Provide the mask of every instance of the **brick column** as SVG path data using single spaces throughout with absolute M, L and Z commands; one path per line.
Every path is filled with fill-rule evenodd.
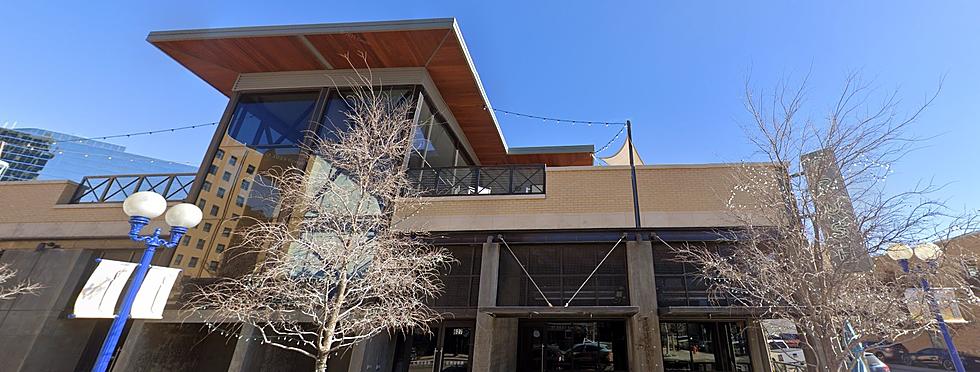
M 626 246 L 630 301 L 631 305 L 639 307 L 638 312 L 629 319 L 630 353 L 630 369 L 637 371 L 663 371 L 661 342 L 657 306 L 656 287 L 654 273 L 652 245 L 650 241 L 627 241 Z

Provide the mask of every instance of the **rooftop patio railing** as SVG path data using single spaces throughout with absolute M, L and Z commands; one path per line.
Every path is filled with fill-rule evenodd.
M 122 202 L 131 194 L 141 191 L 153 191 L 163 196 L 169 201 L 182 201 L 187 198 L 196 175 L 192 173 L 178 173 L 174 174 L 150 174 L 91 176 L 83 178 L 70 202 L 71 204 L 90 203 L 99 203 Z
M 545 165 L 516 165 L 514 166 L 481 166 L 430 168 L 414 168 L 408 170 L 408 175 L 424 196 L 456 196 L 479 195 L 519 195 L 544 194 L 546 186 Z

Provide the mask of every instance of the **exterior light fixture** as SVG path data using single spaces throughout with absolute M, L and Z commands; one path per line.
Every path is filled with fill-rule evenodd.
M 132 307 L 138 292 L 151 266 L 151 262 L 157 247 L 171 248 L 175 247 L 189 229 L 199 224 L 204 214 L 196 205 L 184 203 L 173 206 L 167 212 L 167 201 L 163 196 L 151 191 L 141 191 L 133 194 L 126 198 L 123 204 L 123 212 L 130 217 L 129 221 L 130 227 L 129 235 L 132 240 L 145 243 L 146 247 L 139 263 L 135 269 L 133 278 L 123 298 L 118 314 L 116 314 L 92 371 L 97 372 L 103 372 L 107 370 L 123 329 L 131 314 Z M 150 220 L 164 214 L 166 210 L 165 222 L 171 226 L 169 239 L 160 238 L 161 229 L 157 228 L 151 235 L 140 235 L 142 228 L 149 224 Z
M 910 266 L 909 260 L 914 256 L 923 261 L 927 262 L 930 269 L 936 269 L 936 260 L 941 256 L 942 250 L 939 246 L 931 242 L 924 242 L 911 248 L 907 245 L 900 243 L 894 244 L 888 247 L 886 251 L 886 255 L 899 263 L 905 273 L 911 273 L 920 274 L 922 269 L 913 270 Z M 938 304 L 935 297 L 929 295 L 930 290 L 930 286 L 925 276 L 923 276 L 919 279 L 921 288 L 926 293 L 929 303 L 929 307 L 933 313 L 944 339 L 951 360 L 957 372 L 966 372 L 957 349 L 952 339 L 947 325 L 942 315 Z

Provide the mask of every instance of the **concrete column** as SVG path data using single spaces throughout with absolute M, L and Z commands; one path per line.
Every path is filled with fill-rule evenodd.
M 516 369 L 518 319 L 498 319 L 479 311 L 477 315 L 473 356 L 473 371 L 492 371 L 509 372 Z M 501 247 L 499 243 L 488 243 L 483 244 L 482 253 L 480 287 L 478 306 L 482 308 L 496 306 L 500 253 Z
M 762 372 L 771 371 L 771 367 L 769 361 L 768 345 L 766 336 L 760 320 L 748 320 L 747 341 L 749 345 L 750 356 L 753 372 Z
M 630 351 L 630 369 L 636 371 L 663 371 L 663 362 L 657 306 L 656 287 L 654 273 L 652 245 L 650 241 L 627 241 L 626 246 L 629 287 L 631 305 L 639 308 L 638 313 L 632 316 L 629 321 Z
M 251 370 L 249 364 L 250 360 L 258 350 L 254 347 L 254 342 L 248 341 L 248 338 L 252 337 L 256 334 L 255 329 L 251 325 L 243 324 L 240 333 L 241 337 L 237 340 L 234 352 L 233 354 L 227 370 L 229 372 L 239 372 Z

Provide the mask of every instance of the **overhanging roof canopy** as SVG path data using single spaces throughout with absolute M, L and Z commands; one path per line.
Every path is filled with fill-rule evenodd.
M 182 65 L 224 94 L 230 96 L 239 74 L 246 73 L 362 68 L 425 67 L 480 161 L 483 165 L 543 163 L 552 166 L 592 165 L 592 149 L 579 146 L 550 147 L 549 151 L 535 153 L 517 148 L 508 149 L 455 20 L 454 18 L 401 21 L 211 29 L 150 32 L 147 40 Z

